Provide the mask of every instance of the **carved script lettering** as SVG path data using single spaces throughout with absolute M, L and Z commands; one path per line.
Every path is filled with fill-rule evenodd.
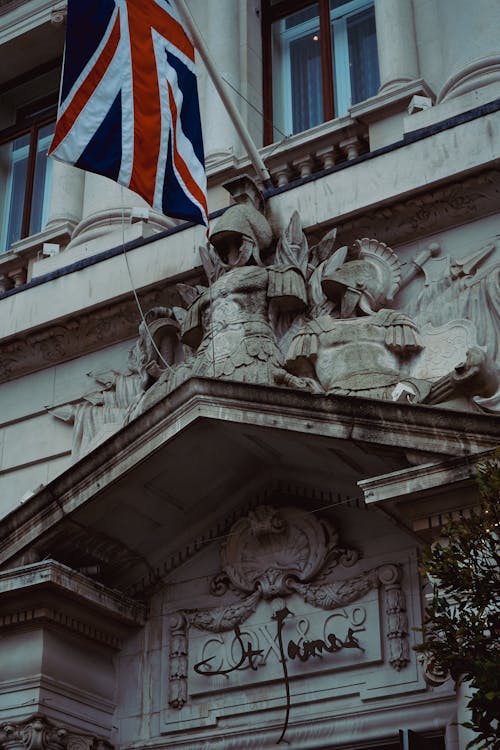
M 288 656 L 292 659 L 298 658 L 304 662 L 312 657 L 321 655 L 323 651 L 330 653 L 334 653 L 339 651 L 344 648 L 355 648 L 364 651 L 356 637 L 355 633 L 360 631 L 349 628 L 346 639 L 343 642 L 338 636 L 333 633 L 327 634 L 327 639 L 328 643 L 321 639 L 305 641 L 300 645 L 294 642 L 293 640 L 289 641 L 287 650 Z
M 324 639 L 303 640 L 298 643 L 292 639 L 288 641 L 286 648 L 283 639 L 283 632 L 285 620 L 294 614 L 285 607 L 276 611 L 272 618 L 276 625 L 276 634 L 273 642 L 271 635 L 265 630 L 270 646 L 264 656 L 264 649 L 254 648 L 250 640 L 245 641 L 238 625 L 234 627 L 234 639 L 231 651 L 234 656 L 234 663 L 226 668 L 221 667 L 214 668 L 213 662 L 214 656 L 207 657 L 196 663 L 193 668 L 196 673 L 207 677 L 222 676 L 228 677 L 230 673 L 241 670 L 248 669 L 255 671 L 266 664 L 266 658 L 270 650 L 278 646 L 279 660 L 281 665 L 286 694 L 286 712 L 281 734 L 277 744 L 283 741 L 288 725 L 291 705 L 287 657 L 292 660 L 297 658 L 304 663 L 313 657 L 319 657 L 324 653 L 332 654 L 345 649 L 356 649 L 364 651 L 357 638 L 356 633 L 363 631 L 363 627 L 357 629 L 349 627 L 344 640 L 333 632 L 324 634 Z
M 208 676 L 224 675 L 228 676 L 231 672 L 249 667 L 253 670 L 257 670 L 258 666 L 254 660 L 263 654 L 263 650 L 259 649 L 253 649 L 250 641 L 245 645 L 241 636 L 241 630 L 237 624 L 234 629 L 235 637 L 236 641 L 240 648 L 240 657 L 236 664 L 226 669 L 221 668 L 213 670 L 210 664 L 215 657 L 209 657 L 195 664 L 193 668 L 198 674 Z

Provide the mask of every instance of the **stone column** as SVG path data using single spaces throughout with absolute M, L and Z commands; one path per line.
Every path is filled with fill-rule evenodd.
M 70 230 L 75 228 L 82 216 L 84 181 L 84 171 L 53 159 L 51 189 L 47 222 L 44 229 L 55 229 L 59 226 L 69 225 Z
M 412 0 L 375 0 L 375 10 L 378 54 L 381 84 L 378 92 L 383 92 L 397 87 L 402 84 L 418 79 L 419 71 L 412 4 Z
M 468 743 L 475 739 L 477 735 L 469 729 L 462 726 L 462 724 L 471 720 L 471 713 L 467 706 L 473 691 L 472 691 L 468 682 L 460 682 L 456 689 L 457 705 L 457 718 L 458 750 L 466 750 Z
M 201 2 L 192 3 L 191 7 L 197 23 L 205 31 L 204 36 L 209 50 L 220 75 L 238 90 L 241 90 L 240 61 L 240 12 L 241 4 L 235 0 L 218 0 L 216 12 L 212 7 L 211 3 Z M 222 102 L 201 62 L 198 67 L 204 70 L 199 77 L 200 96 L 203 102 L 203 110 L 202 114 L 204 129 L 203 133 L 206 162 L 208 166 L 229 157 L 239 149 L 239 140 L 235 129 Z M 228 86 L 229 93 L 237 107 L 242 110 L 243 100 Z
M 131 232 L 132 225 L 141 222 L 148 227 L 148 232 L 162 231 L 174 225 L 175 221 L 154 210 L 139 196 L 109 179 L 92 173 L 86 172 L 85 177 L 83 196 L 83 216 L 73 233 L 72 239 L 68 249 L 116 232 L 116 241 L 121 242 L 122 237 L 126 242 L 132 239 Z
M 443 83 L 438 97 L 439 101 L 478 89 L 491 83 L 500 82 L 500 3 L 496 0 L 475 0 L 472 10 L 470 0 L 439 0 L 438 9 L 442 33 L 443 67 Z

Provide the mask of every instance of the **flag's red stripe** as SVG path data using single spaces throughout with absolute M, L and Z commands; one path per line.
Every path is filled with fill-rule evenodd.
M 129 187 L 140 195 L 151 205 L 153 205 L 156 180 L 156 173 L 161 141 L 161 117 L 159 84 L 151 28 L 154 23 L 145 7 L 149 3 L 145 2 L 138 3 L 131 0 L 127 3 L 129 20 L 133 83 L 134 139 L 133 167 Z
M 184 183 L 192 195 L 200 204 L 203 208 L 205 216 L 206 217 L 208 213 L 208 209 L 206 201 L 206 197 L 204 192 L 193 178 L 189 169 L 177 149 L 177 108 L 172 89 L 167 81 L 170 105 L 170 110 L 172 114 L 172 127 L 173 141 L 172 146 L 173 156 L 176 168 L 182 178 Z
M 130 13 L 132 9 L 134 14 L 139 14 L 143 19 L 146 18 L 150 27 L 154 28 L 158 33 L 174 45 L 186 56 L 193 62 L 195 58 L 193 45 L 186 34 L 182 26 L 153 0 L 127 0 L 127 5 Z M 131 29 L 135 31 L 134 27 L 130 24 Z
M 77 118 L 102 79 L 114 56 L 120 39 L 120 27 L 119 16 L 118 14 L 109 39 L 99 57 L 73 98 L 70 105 L 57 122 L 53 141 L 50 149 L 49 154 L 53 152 L 63 140 L 73 126 Z
M 132 172 L 129 187 L 143 197 L 151 206 L 154 201 L 157 165 L 161 144 L 161 132 L 162 128 L 158 77 L 151 29 L 154 28 L 159 34 L 167 39 L 193 61 L 195 51 L 181 26 L 152 0 L 128 0 L 127 5 L 130 32 L 133 84 L 134 130 L 134 148 Z

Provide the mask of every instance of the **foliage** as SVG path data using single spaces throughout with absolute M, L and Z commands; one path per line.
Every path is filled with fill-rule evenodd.
M 423 553 L 423 571 L 434 584 L 434 596 L 426 611 L 423 630 L 425 640 L 416 650 L 426 653 L 436 666 L 449 673 L 457 681 L 470 681 L 472 697 L 468 704 L 472 718 L 465 726 L 477 733 L 477 737 L 468 745 L 500 750 L 500 629 L 500 455 L 478 467 L 478 482 L 481 498 L 480 506 L 456 520 L 452 520 L 442 529 L 443 543 L 434 545 Z

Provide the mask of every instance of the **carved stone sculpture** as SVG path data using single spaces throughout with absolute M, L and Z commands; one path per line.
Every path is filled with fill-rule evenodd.
M 416 323 L 404 313 L 383 307 L 392 300 L 400 287 L 401 277 L 398 259 L 391 249 L 376 240 L 363 239 L 355 242 L 351 252 L 351 260 L 347 255 L 342 265 L 326 263 L 322 271 L 321 286 L 325 296 L 334 302 L 336 312 L 314 318 L 295 335 L 287 355 L 286 366 L 290 372 L 307 381 L 316 379 L 326 394 L 359 395 L 391 400 L 406 400 L 424 403 L 440 403 L 456 396 L 493 395 L 498 385 L 498 379 L 491 362 L 483 351 L 473 347 L 468 354 L 465 363 L 450 373 L 444 373 L 437 383 L 412 376 L 411 362 L 424 347 Z
M 155 307 L 148 312 L 139 327 L 139 337 L 129 353 L 127 371 L 119 372 L 112 370 L 89 374 L 100 388 L 85 395 L 77 402 L 62 405 L 49 411 L 54 417 L 73 424 L 72 459 L 73 463 L 92 450 L 100 443 L 149 406 L 144 398 L 153 383 L 162 378 L 168 378 L 169 391 L 189 375 L 189 367 L 186 362 L 189 356 L 180 341 L 180 324 L 178 316 L 182 317 L 186 312 L 178 308 Z
M 407 264 L 404 277 L 397 256 L 384 242 L 367 238 L 356 240 L 352 246 L 335 249 L 336 229 L 330 229 L 316 245 L 309 247 L 296 211 L 285 228 L 276 238 L 264 213 L 263 198 L 251 180 L 239 177 L 231 190 L 237 202 L 220 217 L 210 236 L 210 242 L 199 251 L 209 286 L 177 285 L 176 290 L 185 307 L 155 307 L 146 314 L 125 372 L 110 371 L 93 376 L 101 387 L 77 402 L 50 409 L 52 414 L 73 424 L 73 460 L 80 458 L 127 422 L 143 413 L 189 378 L 197 376 L 300 389 L 330 395 L 343 395 L 449 406 L 469 410 L 500 410 L 498 359 L 500 351 L 500 273 L 498 264 L 486 272 L 479 267 L 497 249 L 493 243 L 459 262 L 449 256 L 441 257 L 439 244 L 432 243 Z M 425 284 L 406 309 L 396 309 L 400 289 L 423 274 Z
M 304 582 L 312 580 L 324 568 L 327 559 L 330 567 L 335 564 L 353 565 L 358 557 L 354 550 L 346 550 L 338 546 L 339 535 L 332 523 L 296 508 L 275 509 L 269 506 L 260 506 L 234 525 L 228 540 L 221 548 L 222 570 L 234 587 L 249 593 L 258 589 L 264 598 L 290 594 L 292 590 L 290 582 L 294 580 Z
M 182 341 L 196 351 L 192 371 L 193 375 L 232 379 L 252 383 L 264 383 L 283 382 L 287 375 L 283 367 L 283 359 L 273 325 L 272 314 L 287 313 L 298 313 L 305 310 L 307 302 L 305 280 L 298 266 L 278 262 L 270 266 L 263 265 L 260 254 L 271 238 L 270 230 L 249 236 L 249 206 L 242 215 L 242 207 L 238 205 L 226 211 L 211 237 L 216 252 L 204 257 L 210 257 L 211 266 L 207 271 L 214 281 L 189 308 L 182 327 Z M 253 209 L 262 224 L 266 219 Z M 251 259 L 257 265 L 247 265 Z M 297 225 L 298 216 L 291 220 Z M 252 227 L 258 224 L 256 217 Z

